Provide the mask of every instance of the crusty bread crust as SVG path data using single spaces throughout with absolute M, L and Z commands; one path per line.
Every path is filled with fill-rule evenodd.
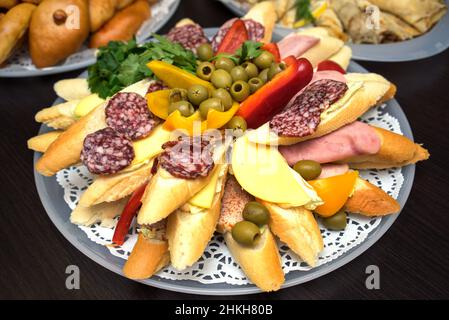
M 47 133 L 46 133 L 30 138 L 27 142 L 27 144 L 28 148 L 37 152 L 45 152 L 51 144 L 52 143 L 57 139 L 62 132 L 63 131 L 52 131 Z
M 381 189 L 361 178 L 357 178 L 353 193 L 346 203 L 345 208 L 348 212 L 361 214 L 367 216 L 381 216 L 398 213 L 400 210 L 400 206 L 398 202 Z
M 143 279 L 150 278 L 151 276 L 169 263 L 168 242 L 154 239 L 148 239 L 141 233 L 139 233 L 137 241 L 123 269 L 123 272 L 125 276 L 131 279 Z
M 258 3 L 252 7 L 249 11 L 242 19 L 251 19 L 260 23 L 265 27 L 265 32 L 264 37 L 260 42 L 266 43 L 270 43 L 272 38 L 273 29 L 274 29 L 277 18 L 275 5 L 270 1 L 265 1 Z
M 323 248 L 323 241 L 319 227 L 312 213 L 308 210 L 302 207 L 297 207 L 286 209 L 280 207 L 275 204 L 257 199 L 270 211 L 270 220 L 269 224 L 272 232 L 291 248 L 300 258 L 313 267 L 315 266 L 319 254 Z
M 170 257 L 172 266 L 179 270 L 183 270 L 188 267 L 193 265 L 202 255 L 207 245 L 215 231 L 220 213 L 221 201 L 224 191 L 224 185 L 226 178 L 226 174 L 221 178 L 221 191 L 215 194 L 211 208 L 197 213 L 186 212 L 180 209 L 169 215 L 167 222 L 167 237 L 169 245 Z
M 374 155 L 367 155 L 351 157 L 340 162 L 349 163 L 350 167 L 356 169 L 382 169 L 396 167 L 400 167 L 418 162 L 429 158 L 429 152 L 420 145 L 415 143 L 406 137 L 384 129 L 373 126 L 381 141 L 381 147 L 378 153 Z
M 148 185 L 142 198 L 142 205 L 138 215 L 138 224 L 153 224 L 165 218 L 188 201 L 191 198 L 204 187 L 205 187 L 210 180 L 212 173 L 206 177 L 189 180 L 177 178 L 173 176 L 163 168 L 159 168 Z
M 84 140 L 87 135 L 101 129 L 106 128 L 105 113 L 105 103 L 99 106 L 83 117 L 72 125 L 64 132 L 50 145 L 48 149 L 38 161 L 36 164 L 36 170 L 41 174 L 47 176 L 52 176 L 60 170 L 79 162 Z
M 80 204 L 87 207 L 104 202 L 112 202 L 128 196 L 144 183 L 148 182 L 151 177 L 151 171 L 153 163 L 152 161 L 133 171 L 114 174 L 113 175 L 97 176 L 94 181 L 81 196 L 80 200 Z
M 260 238 L 256 246 L 252 247 L 243 246 L 236 242 L 230 233 L 226 233 L 224 236 L 227 246 L 234 258 L 241 267 L 249 279 L 262 290 L 267 292 L 279 290 L 285 280 L 281 264 L 281 261 L 276 241 L 269 229 L 270 228 L 266 228 Z
M 90 226 L 100 221 L 101 226 L 112 228 L 115 224 L 113 219 L 117 216 L 121 214 L 129 198 L 124 198 L 114 202 L 107 202 L 95 205 L 96 206 L 85 207 L 79 204 L 77 206 L 72 212 L 70 217 L 70 221 L 74 224 L 86 226 Z
M 35 122 L 43 123 L 52 128 L 57 129 L 65 130 L 78 120 L 74 117 L 74 111 L 80 100 L 72 100 L 51 107 L 45 108 L 36 113 L 35 118 Z

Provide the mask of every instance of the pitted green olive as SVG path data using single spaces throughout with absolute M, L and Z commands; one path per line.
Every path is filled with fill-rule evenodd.
M 213 72 L 217 69 L 215 67 L 212 63 L 208 62 L 203 62 L 199 64 L 196 71 L 198 77 L 202 79 L 203 80 L 209 81 Z
M 240 244 L 246 246 L 254 246 L 260 238 L 260 230 L 258 226 L 251 222 L 247 221 L 241 221 L 236 223 L 232 229 L 231 233 L 234 240 Z
M 231 87 L 232 83 L 232 78 L 230 74 L 226 71 L 222 69 L 218 69 L 213 72 L 211 77 L 211 81 L 213 85 L 217 88 L 227 88 Z
M 211 45 L 207 43 L 203 43 L 205 44 L 201 44 L 197 49 L 197 54 L 200 60 L 205 61 L 206 61 L 212 58 L 213 56 L 213 50 Z
M 203 86 L 198 84 L 190 87 L 187 91 L 187 95 L 190 102 L 195 105 L 200 105 L 204 100 L 208 99 L 209 95 L 208 89 Z
M 224 108 L 221 100 L 217 98 L 209 98 L 201 103 L 199 107 L 199 110 L 201 115 L 203 119 L 207 119 L 207 115 L 209 111 L 209 110 L 213 109 L 219 111 L 224 111 Z
M 250 94 L 250 88 L 247 82 L 239 80 L 233 83 L 230 89 L 230 92 L 232 96 L 236 101 L 240 102 L 246 99 Z
M 258 202 L 254 201 L 251 201 L 246 204 L 243 211 L 243 218 L 247 221 L 253 222 L 254 223 L 259 226 L 261 226 L 266 225 L 269 221 L 269 213 L 267 208 Z
M 244 68 L 249 78 L 257 77 L 259 71 L 256 65 L 250 62 L 244 62 L 241 66 Z
M 240 80 L 244 81 L 248 81 L 248 76 L 246 73 L 245 69 L 241 66 L 235 66 L 231 71 L 230 73 L 232 78 L 234 82 Z
M 235 65 L 235 63 L 230 59 L 226 57 L 219 57 L 215 62 L 215 68 L 218 69 L 227 70 L 225 71 L 230 72 Z
M 322 171 L 320 163 L 317 162 L 312 160 L 300 160 L 294 165 L 293 169 L 301 175 L 306 181 L 311 180 L 318 178 Z
M 347 222 L 347 215 L 344 209 L 342 209 L 332 216 L 327 218 L 322 218 L 323 225 L 328 229 L 338 231 L 343 230 L 346 228 Z
M 226 89 L 220 88 L 215 90 L 212 93 L 212 98 L 217 98 L 221 100 L 223 104 L 224 108 L 224 112 L 225 111 L 229 110 L 232 106 L 233 104 L 233 100 L 230 94 Z
M 263 51 L 258 57 L 254 59 L 254 64 L 260 69 L 265 69 L 270 67 L 274 60 L 274 55 L 267 51 Z
M 170 114 L 178 109 L 182 116 L 186 117 L 190 116 L 194 113 L 194 109 L 190 102 L 186 101 L 180 101 L 169 104 L 168 113 Z
M 260 89 L 264 84 L 262 80 L 260 78 L 256 77 L 255 78 L 251 78 L 248 82 L 250 89 L 251 93 L 253 93 Z
M 235 116 L 231 118 L 231 119 L 226 125 L 226 126 L 228 129 L 237 130 L 246 131 L 247 127 L 247 125 L 246 121 L 243 117 L 239 116 Z

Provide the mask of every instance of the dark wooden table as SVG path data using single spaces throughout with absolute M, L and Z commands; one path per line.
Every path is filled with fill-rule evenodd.
M 439 55 L 422 61 L 398 63 L 360 63 L 368 69 L 381 74 L 399 86 L 397 98 L 408 117 L 416 140 L 430 149 L 431 159 L 418 165 L 411 195 L 399 218 L 386 234 L 366 252 L 350 263 L 327 275 L 308 283 L 269 294 L 262 294 L 242 297 L 252 299 L 334 299 L 449 298 L 449 172 L 448 167 L 449 129 L 449 51 Z M 81 71 L 75 71 L 70 73 L 36 78 L 0 79 L 0 111 L 2 123 L 0 127 L 0 203 L 1 207 L 0 258 L 0 298 L 86 299 L 194 299 L 211 298 L 176 293 L 145 286 L 117 275 L 95 263 L 72 246 L 59 232 L 51 222 L 41 204 L 34 183 L 32 161 L 33 153 L 26 148 L 26 140 L 37 133 L 39 125 L 33 121 L 35 112 L 43 107 L 50 106 L 56 97 L 52 89 L 53 83 L 58 80 L 77 76 Z M 233 15 L 219 2 L 208 0 L 183 0 L 176 14 L 162 31 L 166 31 L 183 17 L 190 17 L 205 27 L 218 26 Z M 65 286 L 65 268 L 72 264 L 79 266 L 81 273 L 81 290 L 67 290 Z M 379 266 L 381 277 L 381 290 L 367 290 L 365 286 L 365 267 L 373 264 Z M 230 300 L 237 297 L 224 297 Z

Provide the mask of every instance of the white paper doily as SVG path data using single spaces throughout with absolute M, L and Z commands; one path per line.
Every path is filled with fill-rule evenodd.
M 177 280 L 192 280 L 204 283 L 225 283 L 237 285 L 249 284 L 249 282 L 239 266 L 235 263 L 226 246 L 221 235 L 216 234 L 210 242 L 201 259 L 193 266 L 181 272 L 176 270 L 169 266 L 159 272 L 158 276 L 166 279 Z M 320 254 L 317 266 L 330 262 L 363 242 L 372 231 L 376 229 L 382 218 L 371 218 L 350 214 L 348 218 L 348 223 L 344 232 L 330 231 L 321 226 L 321 231 L 324 242 L 324 249 Z M 76 166 L 58 172 L 57 181 L 64 189 L 64 199 L 71 209 L 75 208 L 82 193 L 92 181 L 92 176 L 84 166 Z M 113 233 L 112 229 L 97 224 L 91 227 L 79 227 L 85 232 L 89 239 L 101 245 L 105 245 L 114 256 L 127 259 L 135 243 L 137 236 L 135 226 L 131 229 L 128 237 L 123 246 L 115 247 L 110 245 Z M 381 188 L 393 197 L 397 198 L 404 179 L 400 168 L 382 170 L 366 170 L 360 171 L 360 176 Z M 365 122 L 402 134 L 398 120 L 385 111 L 385 106 L 380 106 L 369 111 L 361 118 Z M 285 273 L 296 270 L 305 271 L 311 269 L 283 244 L 279 243 L 283 269 Z

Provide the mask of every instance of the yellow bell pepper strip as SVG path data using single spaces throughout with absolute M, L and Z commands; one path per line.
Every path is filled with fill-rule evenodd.
M 202 121 L 199 111 L 194 112 L 191 116 L 187 117 L 182 116 L 178 109 L 169 115 L 163 125 L 164 129 L 172 131 L 178 129 L 186 131 L 189 135 L 193 135 L 195 129 L 196 130 L 200 130 L 199 134 L 206 129 L 206 125 L 204 121 Z M 196 126 L 195 128 L 195 123 L 199 123 Z
M 156 76 L 159 79 L 166 85 L 170 88 L 179 88 L 188 90 L 192 85 L 201 85 L 207 88 L 210 93 L 215 89 L 211 83 L 201 79 L 194 75 L 182 69 L 162 61 L 153 60 L 146 65 Z
M 318 206 L 314 211 L 323 217 L 329 217 L 335 214 L 342 208 L 353 191 L 358 174 L 358 171 L 350 171 L 345 174 L 316 180 L 308 181 L 308 182 L 315 190 L 320 198 L 324 201 L 324 205 Z
M 159 90 L 151 93 L 147 94 L 146 98 L 147 100 L 147 104 L 151 113 L 162 119 L 167 119 L 168 115 L 169 100 L 170 90 Z
M 324 13 L 328 6 L 327 1 L 325 1 L 319 5 L 314 11 L 313 9 L 312 15 L 314 19 L 317 19 Z M 302 27 L 312 21 L 308 20 L 309 19 L 301 19 L 296 22 L 295 22 L 293 26 L 294 28 L 298 28 Z
M 206 122 L 205 126 L 206 126 L 207 129 L 217 129 L 222 127 L 231 120 L 231 119 L 238 110 L 240 106 L 238 102 L 234 102 L 230 109 L 226 111 L 222 112 L 214 109 L 209 110 L 208 114 L 207 115 L 207 120 L 202 122 Z

